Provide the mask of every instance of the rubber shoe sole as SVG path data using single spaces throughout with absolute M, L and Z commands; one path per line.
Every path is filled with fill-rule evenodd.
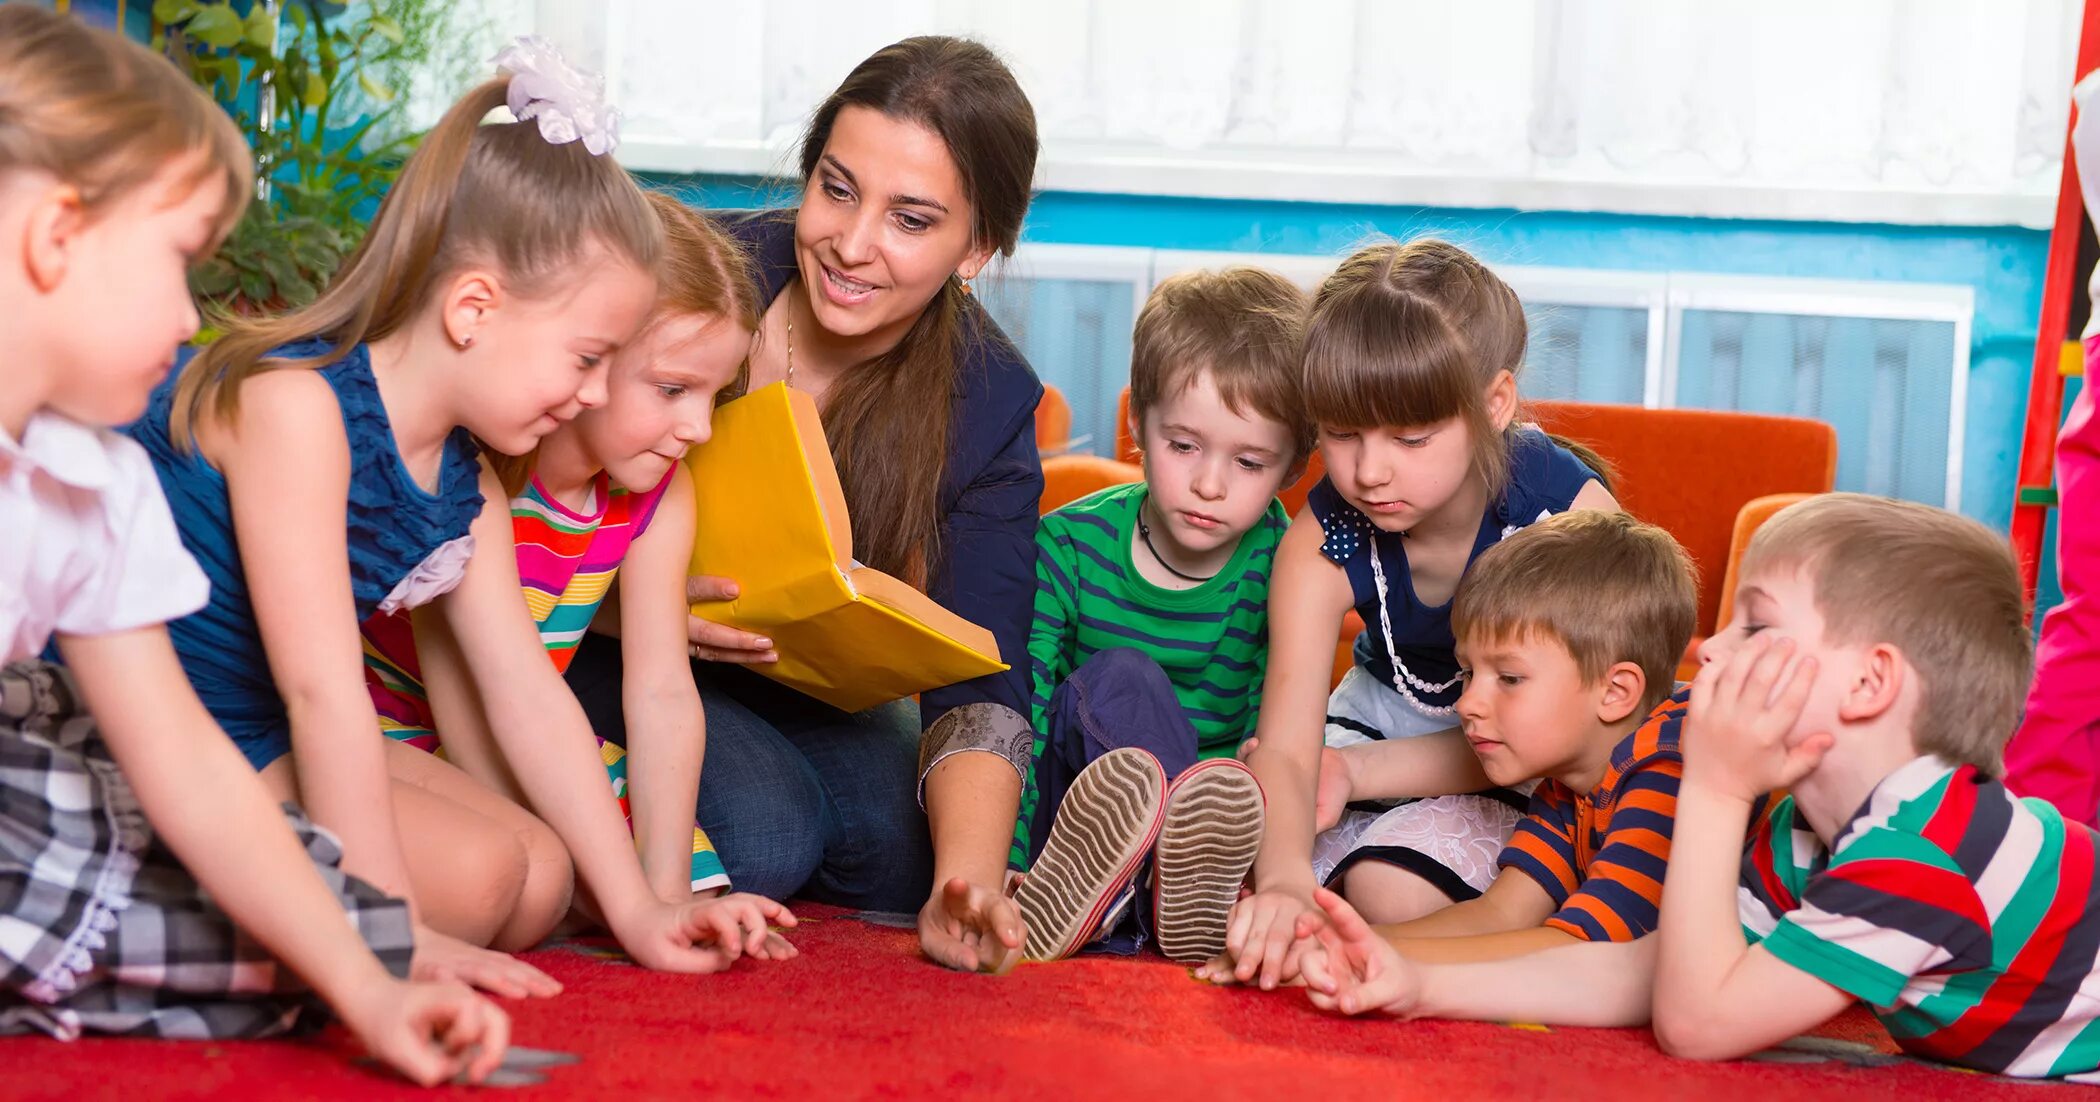
M 1260 785 L 1249 771 L 1232 759 L 1212 759 L 1198 763 L 1176 779 L 1168 793 L 1154 865 L 1155 934 L 1160 952 L 1176 962 L 1201 964 L 1224 950 L 1229 914 L 1257 854 L 1263 834 L 1266 807 Z
M 1059 805 L 1046 845 L 1016 893 L 1016 903 L 1028 927 L 1023 957 L 1037 961 L 1057 960 L 1070 955 L 1089 941 L 1121 891 L 1129 884 L 1160 832 L 1166 799 L 1166 780 L 1157 759 L 1147 751 L 1122 747 L 1103 755 L 1079 774 Z

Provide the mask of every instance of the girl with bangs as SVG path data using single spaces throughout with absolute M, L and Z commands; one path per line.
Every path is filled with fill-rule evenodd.
M 1307 332 L 1303 386 L 1327 471 L 1278 547 L 1270 609 L 1270 655 L 1260 719 L 1247 758 L 1267 797 L 1267 826 L 1252 878 L 1254 889 L 1232 911 L 1225 956 L 1203 970 L 1206 978 L 1273 985 L 1296 974 L 1288 953 L 1302 916 L 1315 923 L 1314 888 L 1332 885 L 1379 923 L 1405 921 L 1480 895 L 1495 876 L 1495 860 L 1527 804 L 1523 793 L 1492 789 L 1459 728 L 1455 706 L 1463 685 L 1450 623 L 1450 602 L 1466 569 L 1486 548 L 1539 519 L 1574 508 L 1618 510 L 1594 456 L 1520 423 L 1517 384 L 1528 332 L 1518 296 L 1476 258 L 1447 242 L 1425 240 L 1365 247 L 1343 262 L 1316 294 Z M 1448 793 L 1375 811 L 1348 808 L 1351 788 L 1392 791 L 1386 776 L 1351 778 L 1343 746 L 1427 736 L 1409 747 L 1404 792 Z M 1351 608 L 1368 624 L 1343 683 L 1327 694 L 1336 633 Z

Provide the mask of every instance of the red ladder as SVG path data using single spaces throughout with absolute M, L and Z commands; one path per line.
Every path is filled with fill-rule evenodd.
M 2048 512 L 2058 504 L 2054 480 L 2055 448 L 2067 378 L 2081 374 L 2084 359 L 2076 335 L 2068 333 L 2069 313 L 2078 272 L 2074 271 L 2084 211 L 2067 129 L 2057 209 L 2051 235 L 2010 532 L 2028 599 L 2034 600 Z M 2085 0 L 2074 78 L 2100 68 L 2100 0 Z

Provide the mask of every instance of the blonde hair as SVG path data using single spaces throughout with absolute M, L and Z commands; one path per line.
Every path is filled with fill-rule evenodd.
M 1521 304 L 1513 290 L 1470 253 L 1446 242 L 1424 238 L 1404 244 L 1378 243 L 1352 253 L 1321 285 L 1314 299 L 1305 339 L 1304 388 L 1309 415 L 1318 424 L 1332 427 L 1421 426 L 1457 417 L 1467 426 L 1476 466 L 1494 495 L 1506 486 L 1512 432 L 1496 432 L 1485 408 L 1485 390 L 1501 371 L 1520 372 L 1529 332 Z
M 1199 374 L 1207 372 L 1229 411 L 1244 415 L 1248 409 L 1289 429 L 1294 453 L 1284 463 L 1306 460 L 1314 445 L 1314 429 L 1306 411 L 1300 379 L 1307 295 L 1297 286 L 1275 272 L 1249 266 L 1233 266 L 1220 271 L 1192 271 L 1170 277 L 1153 289 L 1136 321 L 1130 381 L 1130 416 L 1141 425 L 1148 410 L 1192 384 Z
M 208 247 L 214 250 L 245 211 L 253 189 L 252 157 L 232 119 L 167 60 L 115 34 L 85 26 L 76 20 L 26 5 L 0 5 L 0 173 L 23 168 L 45 172 L 78 190 L 84 210 L 95 217 L 178 162 L 193 161 L 180 185 L 184 198 L 216 175 L 227 189 Z
M 1597 684 L 1614 664 L 1633 661 L 1645 675 L 1642 715 L 1668 697 L 1674 689 L 1675 672 L 1696 627 L 1697 588 L 1691 558 L 1668 532 L 1619 512 L 1575 510 L 1540 521 L 1491 546 L 1468 567 L 1454 598 L 1450 622 L 1456 639 L 1510 639 L 1539 634 L 1561 643 L 1575 660 L 1585 684 Z
M 225 334 L 190 362 L 177 381 L 169 435 L 187 447 L 196 418 L 207 409 L 222 419 L 236 415 L 240 384 L 265 370 L 331 365 L 360 343 L 381 339 L 411 323 L 443 279 L 472 264 L 491 264 L 501 272 L 514 293 L 530 298 L 556 291 L 566 270 L 595 243 L 610 248 L 638 267 L 654 273 L 662 248 L 661 222 L 632 179 L 610 156 L 592 156 L 580 142 L 549 144 L 534 123 L 481 123 L 484 117 L 507 102 L 508 77 L 487 81 L 459 100 L 424 139 L 387 195 L 361 244 L 323 294 L 309 305 L 279 316 L 229 320 Z M 297 359 L 272 356 L 282 346 L 315 338 L 329 343 L 327 352 Z
M 700 316 L 724 319 L 748 332 L 756 332 L 760 317 L 757 290 L 750 259 L 740 245 L 711 220 L 669 194 L 651 191 L 644 194 L 663 226 L 665 247 L 660 265 L 658 297 L 642 334 L 677 316 Z M 511 496 L 522 491 L 538 456 L 536 451 L 516 458 L 487 452 L 487 459 Z M 748 376 L 748 362 L 739 368 L 737 381 L 717 398 L 724 401 L 740 392 Z M 639 335 L 624 348 L 641 347 L 645 337 Z
M 1741 576 L 1789 568 L 1801 570 L 1811 583 L 1827 641 L 1851 645 L 1892 644 L 1918 673 L 1921 691 L 1912 740 L 1917 750 L 1996 775 L 2001 771 L 2003 749 L 2017 725 L 2031 674 L 2033 651 L 2023 590 L 2008 543 L 1979 522 L 1922 504 L 1849 493 L 1822 494 L 1781 510 L 1759 528 L 1746 549 Z

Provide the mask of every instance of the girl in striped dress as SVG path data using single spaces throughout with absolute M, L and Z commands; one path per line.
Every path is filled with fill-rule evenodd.
M 622 640 L 628 747 L 597 738 L 601 758 L 637 841 L 645 876 L 656 893 L 670 903 L 726 889 L 729 880 L 707 836 L 692 820 L 705 746 L 704 714 L 687 662 L 683 594 L 693 521 L 692 489 L 680 459 L 688 447 L 708 439 L 716 396 L 737 382 L 756 327 L 755 294 L 742 251 L 706 218 L 667 195 L 650 197 L 666 232 L 657 308 L 638 336 L 612 358 L 605 405 L 584 411 L 547 437 L 526 457 L 491 457 L 508 494 L 524 600 L 555 669 L 565 671 L 594 619 Z M 431 752 L 441 748 L 408 616 L 399 612 L 374 616 L 363 625 L 367 683 L 384 732 Z M 457 725 L 482 719 L 480 708 L 469 708 L 447 721 L 445 756 L 480 776 L 514 788 L 491 739 L 463 739 Z

